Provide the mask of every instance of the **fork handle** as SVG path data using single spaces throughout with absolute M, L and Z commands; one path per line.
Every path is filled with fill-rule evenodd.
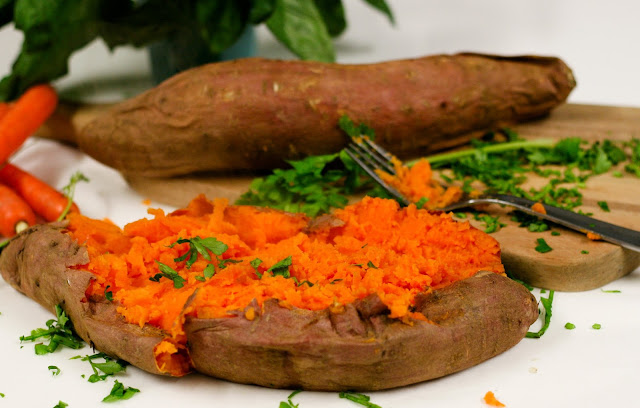
M 536 202 L 527 199 L 508 195 L 492 195 L 472 200 L 472 204 L 489 203 L 508 205 L 518 209 L 523 212 L 545 219 L 549 220 L 566 227 L 584 233 L 590 232 L 598 235 L 604 240 L 632 250 L 640 252 L 640 231 L 631 230 L 620 226 L 599 220 L 550 205 L 543 204 L 546 214 L 535 211 L 531 208 Z

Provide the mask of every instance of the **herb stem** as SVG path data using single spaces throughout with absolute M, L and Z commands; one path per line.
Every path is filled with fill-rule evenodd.
M 552 148 L 555 142 L 554 140 L 546 138 L 541 138 L 541 139 L 507 142 L 490 145 L 479 148 L 474 148 L 439 154 L 429 156 L 425 158 L 430 164 L 441 164 L 455 161 L 461 158 L 473 155 L 477 152 L 480 151 L 487 153 L 496 153 L 527 148 Z M 413 165 L 421 159 L 415 159 L 405 163 L 408 167 Z

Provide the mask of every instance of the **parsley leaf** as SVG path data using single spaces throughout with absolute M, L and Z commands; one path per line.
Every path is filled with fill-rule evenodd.
M 382 408 L 378 405 L 370 402 L 370 397 L 364 394 L 352 392 L 340 392 L 338 397 L 350 400 L 367 408 Z
M 292 264 L 292 256 L 288 256 L 288 257 L 278 262 L 268 269 L 267 273 L 271 272 L 273 276 L 282 276 L 285 278 L 290 278 L 290 273 L 289 268 Z
M 183 287 L 186 280 L 181 276 L 172 268 L 167 265 L 160 262 L 156 260 L 156 265 L 157 263 L 160 271 L 161 272 L 149 278 L 150 281 L 157 282 L 163 277 L 172 280 L 174 285 L 174 288 L 178 289 Z
M 46 322 L 47 329 L 39 328 L 31 331 L 31 335 L 27 336 L 21 336 L 19 341 L 34 341 L 41 338 L 50 340 L 48 344 L 39 343 L 34 346 L 36 355 L 42 355 L 55 352 L 60 345 L 75 349 L 79 349 L 84 346 L 84 342 L 73 331 L 71 327 L 71 323 L 67 316 L 60 306 L 56 305 L 55 309 L 57 319 L 51 319 Z
M 87 361 L 90 363 L 93 373 L 88 380 L 89 382 L 93 383 L 106 380 L 106 378 L 120 372 L 125 372 L 128 364 L 126 361 L 113 359 L 104 353 L 97 353 L 93 355 L 88 355 L 81 358 L 81 361 Z M 72 358 L 73 360 L 81 357 L 77 356 Z M 104 360 L 101 362 L 97 362 L 94 360 Z
M 542 253 L 546 253 L 552 251 L 552 249 L 546 242 L 543 238 L 538 238 L 537 241 L 537 245 L 535 248 L 536 251 Z
M 59 400 L 58 404 L 57 404 L 52 408 L 64 408 L 68 407 L 68 404 L 64 402 L 60 401 Z
M 113 402 L 117 401 L 130 399 L 136 393 L 140 392 L 140 390 L 132 387 L 126 387 L 116 379 L 114 385 L 109 395 L 103 398 L 102 402 Z
M 544 321 L 542 326 L 538 332 L 527 332 L 525 336 L 528 338 L 540 338 L 546 331 L 549 327 L 552 315 L 552 307 L 554 295 L 555 291 L 550 290 L 547 298 L 540 296 L 540 301 L 543 307 L 544 317 Z

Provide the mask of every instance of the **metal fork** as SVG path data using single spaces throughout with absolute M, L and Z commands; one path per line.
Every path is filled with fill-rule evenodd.
M 640 252 L 640 232 L 602 221 L 567 210 L 546 204 L 542 204 L 546 213 L 534 211 L 532 207 L 536 202 L 527 199 L 509 195 L 499 194 L 493 194 L 472 198 L 466 197 L 459 201 L 438 210 L 447 212 L 482 204 L 498 204 L 513 207 L 525 213 L 545 219 L 582 233 L 590 232 L 599 236 L 604 240 L 634 251 Z M 400 204 L 406 206 L 411 202 L 394 188 L 387 183 L 375 172 L 381 170 L 395 176 L 395 169 L 391 162 L 393 155 L 377 144 L 365 137 L 358 140 L 350 142 L 345 151 L 363 170 L 395 198 Z

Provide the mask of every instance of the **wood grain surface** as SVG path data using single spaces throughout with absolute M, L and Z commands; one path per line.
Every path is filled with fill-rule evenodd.
M 509 219 L 510 209 L 497 206 L 489 206 L 482 209 L 493 215 L 500 215 L 500 221 L 508 225 L 492 234 L 501 244 L 503 261 L 510 274 L 534 286 L 563 291 L 582 291 L 598 288 L 627 274 L 640 266 L 640 254 L 603 241 L 592 241 L 582 234 L 557 226 L 552 227 L 561 235 L 552 235 L 551 231 L 541 232 L 530 232 Z M 640 137 L 640 109 L 590 105 L 565 104 L 554 111 L 549 117 L 512 127 L 522 136 L 528 139 L 537 138 L 551 138 L 558 139 L 577 136 L 590 141 L 609 139 L 616 140 L 627 140 Z M 146 198 L 181 208 L 198 194 L 203 193 L 210 198 L 225 197 L 232 202 L 248 189 L 249 184 L 256 175 L 200 174 L 202 175 L 168 178 L 150 178 L 127 176 L 127 180 L 133 188 Z M 627 173 L 620 178 L 605 174 L 589 178 L 584 189 L 584 204 L 580 209 L 596 218 L 640 230 L 640 179 Z M 553 251 L 541 254 L 535 250 L 538 238 L 544 238 Z M 598 206 L 597 201 L 607 201 L 611 211 L 606 213 Z M 532 185 L 543 181 L 533 177 L 527 182 Z M 470 220 L 476 227 L 483 228 L 481 222 Z

